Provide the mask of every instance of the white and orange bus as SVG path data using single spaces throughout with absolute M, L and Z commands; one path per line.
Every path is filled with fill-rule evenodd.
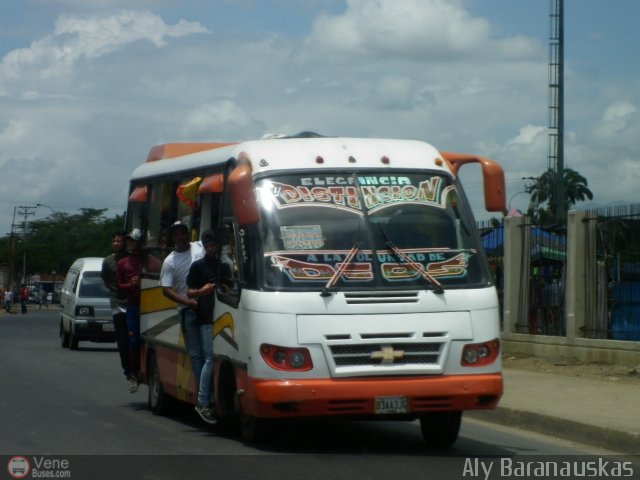
M 215 228 L 223 240 L 223 258 L 233 265 L 233 274 L 216 293 L 214 318 L 214 397 L 216 413 L 221 420 L 238 419 L 244 439 L 251 441 L 265 436 L 274 420 L 298 417 L 331 417 L 419 420 L 426 443 L 446 447 L 457 440 L 463 410 L 495 408 L 502 393 L 498 300 L 470 207 L 458 177 L 458 168 L 469 162 L 481 164 L 486 210 L 504 211 L 504 170 L 491 160 L 478 156 L 441 152 L 421 141 L 321 137 L 307 132 L 300 135 L 228 144 L 166 144 L 152 148 L 147 160 L 132 173 L 126 228 L 142 228 L 147 253 L 161 259 L 168 253 L 166 230 L 177 219 L 189 224 L 194 241 L 204 229 Z M 156 413 L 164 413 L 174 399 L 195 403 L 197 394 L 175 308 L 160 292 L 157 263 L 145 269 L 142 298 L 143 373 L 149 386 L 149 407 Z

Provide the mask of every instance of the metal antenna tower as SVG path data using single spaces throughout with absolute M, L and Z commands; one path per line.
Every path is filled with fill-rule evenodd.
M 548 162 L 549 168 L 553 170 L 554 176 L 554 192 L 555 204 L 550 206 L 557 221 L 562 221 L 567 216 L 565 198 L 566 194 L 564 186 L 564 74 L 564 0 L 550 0 L 550 25 L 549 48 L 549 125 Z

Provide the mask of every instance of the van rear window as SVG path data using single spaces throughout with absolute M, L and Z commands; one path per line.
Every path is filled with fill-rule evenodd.
M 100 272 L 88 271 L 83 274 L 78 294 L 79 297 L 92 297 L 90 298 L 102 297 L 107 298 L 109 294 L 108 290 L 105 286 L 100 276 Z

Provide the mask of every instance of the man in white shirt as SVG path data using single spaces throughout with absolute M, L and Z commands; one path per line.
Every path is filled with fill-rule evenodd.
M 160 282 L 164 296 L 177 303 L 182 333 L 184 337 L 185 346 L 189 355 L 193 374 L 198 384 L 204 363 L 204 355 L 201 347 L 202 343 L 200 336 L 200 326 L 196 316 L 197 300 L 187 298 L 187 287 L 186 280 L 191 264 L 205 255 L 204 248 L 200 242 L 190 242 L 189 227 L 177 220 L 169 229 L 169 235 L 174 245 L 174 250 L 164 260 L 160 275 Z

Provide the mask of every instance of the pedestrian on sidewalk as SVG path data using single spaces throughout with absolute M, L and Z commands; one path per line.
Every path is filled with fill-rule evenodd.
M 13 293 L 9 287 L 5 286 L 3 301 L 4 308 L 7 313 L 11 313 L 11 309 L 13 298 Z
M 27 312 L 27 307 L 29 299 L 29 291 L 25 283 L 24 285 L 24 282 L 21 286 L 19 293 L 19 302 L 20 300 L 22 314 L 26 314 Z
M 41 286 L 40 285 L 39 296 L 40 301 L 39 306 L 41 309 L 43 304 L 46 308 L 48 308 L 47 297 L 47 291 Z

